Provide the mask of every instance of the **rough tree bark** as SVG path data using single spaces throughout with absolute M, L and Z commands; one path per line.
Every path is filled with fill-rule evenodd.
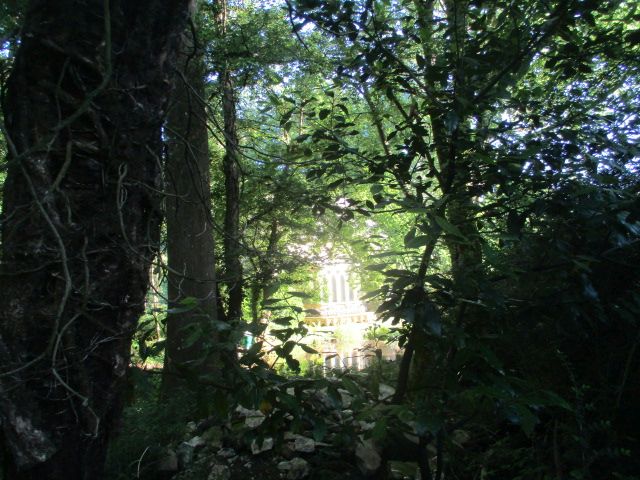
M 0 421 L 6 458 L 5 479 L 101 479 L 108 438 L 120 416 L 132 335 L 144 306 L 150 263 L 158 244 L 160 217 L 160 160 L 162 153 L 161 133 L 179 34 L 185 29 L 189 0 L 31 0 L 25 20 L 20 45 L 3 102 L 10 161 L 5 187 L 2 226 L 2 257 L 0 283 Z
M 220 72 L 220 81 L 222 92 L 222 104 L 224 124 L 225 154 L 223 161 L 225 184 L 224 247 L 224 262 L 225 282 L 228 292 L 228 300 L 227 317 L 230 322 L 237 323 L 242 317 L 243 289 L 243 270 L 241 260 L 240 207 L 240 181 L 239 146 L 236 122 L 236 105 L 232 72 L 225 59 Z M 226 0 L 221 0 L 219 4 L 218 25 L 222 36 L 226 36 L 227 8 Z
M 181 73 L 177 81 L 167 123 L 168 152 L 166 166 L 167 197 L 165 201 L 167 217 L 168 292 L 169 306 L 176 309 L 167 315 L 167 337 L 163 383 L 163 390 L 168 394 L 186 379 L 190 379 L 189 385 L 199 391 L 198 377 L 212 375 L 216 367 L 213 342 L 217 339 L 213 325 L 217 318 L 217 305 L 213 227 L 211 215 L 210 174 L 210 160 L 208 146 L 207 118 L 205 100 L 205 68 L 203 54 L 194 38 L 192 29 L 186 29 L 179 57 L 179 69 Z M 196 303 L 186 307 L 180 302 L 189 297 Z M 197 334 L 197 340 L 191 340 Z
M 282 231 L 277 218 L 273 218 L 269 228 L 269 236 L 266 250 L 263 258 L 258 258 L 255 264 L 256 275 L 251 286 L 251 297 L 250 301 L 251 311 L 251 321 L 254 326 L 258 325 L 260 320 L 261 310 L 269 296 L 269 289 L 276 273 L 275 264 L 275 260 L 278 243 L 282 235 Z

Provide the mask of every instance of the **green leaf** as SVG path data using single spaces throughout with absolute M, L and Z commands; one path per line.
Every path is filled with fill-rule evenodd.
M 282 345 L 282 350 L 284 353 L 284 355 L 289 355 L 292 351 L 296 344 L 294 341 L 289 340 Z
M 342 383 L 345 389 L 349 391 L 352 395 L 356 396 L 360 395 L 361 392 L 359 387 L 357 383 L 345 376 L 341 380 Z
M 457 237 L 463 240 L 467 240 L 466 238 L 456 226 L 452 224 L 444 218 L 436 215 L 434 218 L 436 222 L 444 232 Z
M 365 266 L 365 270 L 383 272 L 388 266 L 388 264 L 371 264 L 373 265 L 369 265 Z
M 300 370 L 300 362 L 297 360 L 289 356 L 288 356 L 284 358 L 286 362 L 288 367 L 294 372 L 298 373 Z
M 382 185 L 378 184 L 374 184 L 370 186 L 370 191 L 372 194 L 376 194 L 381 192 L 385 189 L 384 188 Z
M 248 358 L 246 359 L 252 361 L 258 357 L 258 355 L 261 351 L 263 344 L 262 340 L 253 344 L 245 354 L 244 357 Z
M 312 298 L 312 295 L 309 294 L 305 292 L 299 291 L 289 291 L 288 294 L 294 297 L 306 299 Z
M 528 407 L 518 404 L 516 404 L 511 406 L 508 418 L 511 421 L 515 424 L 520 426 L 524 433 L 530 438 L 532 434 L 538 421 L 538 417 L 532 413 Z
M 313 348 L 308 345 L 304 344 L 299 344 L 300 348 L 305 352 L 311 354 L 318 354 L 319 352 Z
M 442 427 L 444 423 L 443 419 L 439 416 L 425 411 L 423 411 L 418 413 L 415 419 L 415 427 L 416 433 L 420 436 L 424 436 L 428 434 L 434 435 L 438 433 Z
M 429 241 L 430 237 L 427 235 L 420 235 L 415 237 L 409 241 L 405 241 L 405 247 L 408 248 L 418 248 L 426 245 Z
M 415 277 L 415 273 L 412 271 L 401 269 L 390 269 L 383 272 L 386 276 L 393 277 L 406 277 L 411 278 Z
M 284 126 L 290 119 L 295 109 L 295 108 L 296 107 L 292 108 L 282 115 L 282 116 L 279 123 L 281 125 L 279 126 Z
M 268 298 L 269 297 L 270 297 L 277 292 L 280 287 L 280 282 L 273 282 L 266 287 L 264 292 L 264 296 Z
M 406 248 L 407 246 L 407 244 L 411 242 L 415 237 L 416 232 L 416 228 L 411 228 L 407 233 L 404 238 L 404 243 Z
M 382 441 L 386 436 L 387 426 L 387 422 L 386 418 L 382 417 L 377 420 L 371 432 L 371 436 L 374 440 L 378 441 Z

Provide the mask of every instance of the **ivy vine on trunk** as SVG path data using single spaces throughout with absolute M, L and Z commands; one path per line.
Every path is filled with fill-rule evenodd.
M 5 478 L 17 479 L 101 479 L 107 443 L 120 417 L 127 378 L 131 337 L 144 307 L 149 268 L 159 242 L 162 143 L 161 130 L 172 79 L 175 52 L 187 19 L 188 0 L 143 0 L 132 2 L 117 0 L 33 0 L 29 3 L 21 35 L 21 41 L 7 85 L 3 106 L 10 162 L 4 190 L 0 292 L 0 419 L 4 448 L 7 452 Z

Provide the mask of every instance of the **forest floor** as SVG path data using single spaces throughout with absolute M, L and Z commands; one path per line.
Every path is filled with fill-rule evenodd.
M 290 388 L 279 393 L 297 402 L 291 411 L 278 412 L 279 408 L 253 410 L 237 406 L 224 422 L 215 417 L 192 421 L 177 418 L 170 413 L 174 408 L 159 401 L 154 393 L 138 398 L 126 412 L 121 434 L 112 447 L 107 476 L 108 480 L 123 480 L 133 478 L 144 480 L 258 480 L 347 479 L 384 478 L 409 480 L 416 478 L 417 464 L 413 462 L 385 461 L 382 446 L 376 443 L 374 431 L 375 423 L 361 414 L 365 410 L 377 409 L 392 397 L 394 389 L 386 384 L 376 385 L 376 396 L 367 391 L 348 392 L 336 379 L 319 378 L 292 380 L 303 382 L 305 389 L 296 393 Z M 144 379 L 156 382 L 158 378 L 140 370 Z M 366 373 L 354 373 L 353 377 L 368 378 Z M 403 442 L 418 441 L 409 435 Z
M 301 480 L 350 479 L 357 480 L 374 477 L 385 471 L 384 478 L 401 479 L 414 479 L 417 468 L 417 464 L 393 462 L 384 466 L 380 447 L 369 437 L 373 424 L 354 418 L 350 405 L 352 399 L 347 391 L 339 390 L 343 404 L 324 412 L 328 430 L 320 442 L 314 439 L 314 430 L 304 429 L 297 433 L 285 427 L 291 424 L 283 423 L 283 430 L 275 432 L 267 425 L 266 416 L 259 410 L 250 410 L 238 407 L 234 413 L 233 425 L 210 425 L 212 421 L 204 420 L 198 423 L 190 422 L 182 441 L 172 443 L 156 466 L 156 471 L 168 473 L 175 471 L 172 480 L 269 480 L 274 479 Z M 312 393 L 325 407 L 332 404 L 325 391 L 319 390 Z

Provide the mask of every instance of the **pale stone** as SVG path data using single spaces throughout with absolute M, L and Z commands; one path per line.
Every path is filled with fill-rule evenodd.
M 390 399 L 395 393 L 395 389 L 392 387 L 388 385 L 384 384 L 380 384 L 379 387 L 379 397 L 378 395 L 379 400 L 383 400 Z
M 338 393 L 340 394 L 342 406 L 343 409 L 348 409 L 351 405 L 353 401 L 353 395 L 348 391 L 344 389 L 338 389 Z
M 207 480 L 229 480 L 231 477 L 231 472 L 228 466 L 216 464 L 212 467 Z
M 365 440 L 361 440 L 356 446 L 355 453 L 358 467 L 364 475 L 372 475 L 378 471 L 382 464 L 382 459 L 373 442 L 370 438 Z
M 194 437 L 189 440 L 190 441 L 184 442 L 196 449 L 205 445 L 207 441 L 203 438 L 199 436 L 194 436 Z
M 217 455 L 222 458 L 229 458 L 233 457 L 237 455 L 235 450 L 231 448 L 220 448 L 222 449 L 218 450 Z
M 282 471 L 286 473 L 286 478 L 289 480 L 297 480 L 301 479 L 305 477 L 309 474 L 309 469 L 308 464 L 303 458 L 297 457 L 289 461 L 285 461 L 279 462 L 277 468 Z
M 261 445 L 258 444 L 256 440 L 253 440 L 251 444 L 251 452 L 255 455 L 272 449 L 274 445 L 274 440 L 270 437 L 264 439 Z
M 315 451 L 315 447 L 316 443 L 313 439 L 299 435 L 296 435 L 294 442 L 294 450 L 298 452 L 306 453 L 310 453 Z
M 363 420 L 359 420 L 355 422 L 360 428 L 360 430 L 364 432 L 372 430 L 375 426 L 375 422 L 367 422 Z
M 265 415 L 259 410 L 253 410 L 247 409 L 239 406 L 235 409 L 241 415 L 245 417 L 245 426 L 251 429 L 255 429 L 263 423 L 265 419 Z
M 176 453 L 178 458 L 178 462 L 181 468 L 184 468 L 193 462 L 194 454 L 195 448 L 187 442 L 182 442 L 177 448 Z
M 197 427 L 196 422 L 192 421 L 190 422 L 188 422 L 186 426 L 187 433 L 192 433 L 196 431 L 197 429 Z

